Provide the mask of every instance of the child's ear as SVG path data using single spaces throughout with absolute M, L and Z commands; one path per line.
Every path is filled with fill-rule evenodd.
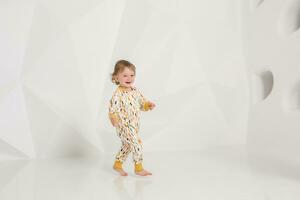
M 116 81 L 114 82 L 118 82 L 116 74 L 115 76 L 114 74 L 113 79 Z

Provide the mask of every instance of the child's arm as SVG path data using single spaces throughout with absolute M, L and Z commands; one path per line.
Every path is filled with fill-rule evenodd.
M 140 100 L 139 98 L 140 108 L 143 112 L 144 111 L 152 110 L 155 106 L 155 104 L 147 100 L 142 94 L 139 90 L 137 90 Z
M 119 114 L 120 108 L 120 104 L 119 97 L 117 93 L 116 91 L 110 100 L 109 105 L 109 114 L 108 112 L 109 118 L 113 126 L 116 127 L 118 126 L 120 122 L 120 118 L 118 112 Z

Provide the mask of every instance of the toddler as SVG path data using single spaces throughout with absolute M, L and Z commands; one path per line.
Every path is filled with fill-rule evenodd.
M 115 162 L 112 168 L 117 171 L 121 176 L 127 176 L 128 174 L 123 170 L 122 165 L 125 161 L 130 152 L 132 155 L 135 167 L 135 173 L 142 176 L 153 175 L 143 168 L 142 142 L 139 135 L 139 129 L 140 111 L 145 111 L 152 110 L 155 106 L 155 104 L 149 101 L 147 101 L 137 88 L 133 86 L 134 81 L 136 73 L 135 66 L 131 63 L 125 60 L 119 60 L 115 65 L 114 71 L 112 74 L 112 82 L 118 86 L 109 102 L 109 117 L 111 122 L 114 127 L 116 127 L 116 131 L 120 139 L 122 144 L 120 149 L 115 158 Z

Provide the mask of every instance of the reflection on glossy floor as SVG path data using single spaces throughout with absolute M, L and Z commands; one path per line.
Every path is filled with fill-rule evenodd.
M 102 199 L 109 200 L 153 199 L 172 200 L 192 199 L 213 200 L 295 200 L 300 198 L 299 177 L 291 175 L 267 171 L 255 166 L 248 161 L 245 152 L 242 147 L 225 147 L 199 151 L 159 152 L 145 153 L 145 167 L 153 172 L 153 177 L 138 177 L 132 172 L 131 158 L 124 167 L 129 173 L 129 177 L 120 177 L 111 170 L 113 159 L 112 155 L 105 155 L 100 158 L 40 160 L 30 161 L 8 161 L 0 162 L 0 200 L 98 200 Z

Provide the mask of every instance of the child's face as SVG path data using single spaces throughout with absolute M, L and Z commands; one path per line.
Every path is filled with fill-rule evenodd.
M 121 86 L 126 87 L 131 87 L 133 85 L 135 77 L 135 72 L 130 69 L 126 67 L 123 71 L 118 73 L 116 79 L 120 84 Z

